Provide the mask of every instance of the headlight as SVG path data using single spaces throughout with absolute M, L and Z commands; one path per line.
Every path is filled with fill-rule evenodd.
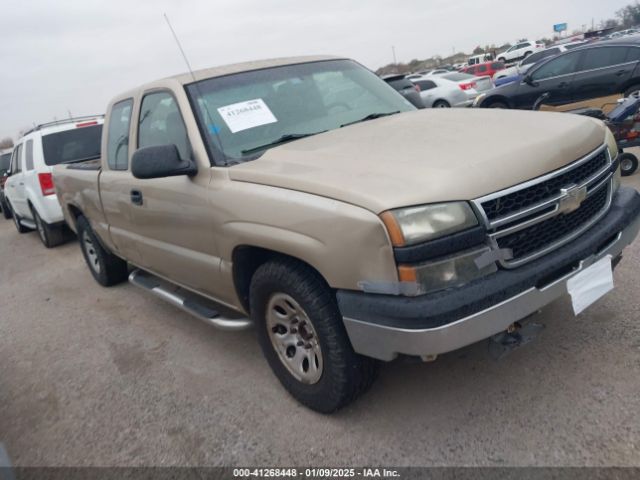
M 448 235 L 478 225 L 478 220 L 467 202 L 452 202 L 447 203 L 428 205 L 391 210 L 381 214 L 381 218 L 387 229 L 393 245 L 397 247 L 416 244 Z

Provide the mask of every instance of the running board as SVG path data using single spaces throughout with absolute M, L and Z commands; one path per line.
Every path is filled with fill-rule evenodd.
M 229 310 L 228 314 L 224 316 L 218 311 L 217 307 L 213 302 L 160 279 L 149 273 L 141 270 L 135 269 L 129 276 L 130 283 L 151 293 L 173 305 L 207 323 L 219 329 L 230 331 L 243 330 L 251 327 L 253 322 L 237 313 Z
M 32 230 L 36 230 L 37 226 L 36 225 L 33 221 L 21 218 L 18 220 L 21 225 Z

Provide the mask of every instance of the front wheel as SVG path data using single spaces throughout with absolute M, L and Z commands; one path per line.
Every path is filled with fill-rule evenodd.
M 630 153 L 624 152 L 626 153 L 621 153 L 619 158 L 621 171 L 621 176 L 628 176 L 633 174 L 637 170 L 638 166 L 638 158 L 634 155 Z
M 118 257 L 107 251 L 101 244 L 85 217 L 80 216 L 77 221 L 77 232 L 82 252 L 90 271 L 97 282 L 104 286 L 111 286 L 126 280 L 128 275 L 128 267 L 126 262 Z
M 322 413 L 330 413 L 352 402 L 370 386 L 376 376 L 377 362 L 354 352 L 348 338 L 333 292 L 320 276 L 308 266 L 294 260 L 282 259 L 267 262 L 257 269 L 251 281 L 250 292 L 251 315 L 257 327 L 258 339 L 266 359 L 278 379 L 294 398 L 309 408 Z

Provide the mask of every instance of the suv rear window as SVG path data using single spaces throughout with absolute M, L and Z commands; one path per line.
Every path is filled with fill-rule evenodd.
M 7 153 L 0 156 L 0 175 L 5 173 L 8 172 L 10 167 L 11 153 Z
M 99 158 L 101 144 L 102 124 L 89 127 L 78 128 L 46 135 L 42 137 L 43 151 L 45 163 L 50 166 L 62 163 L 70 163 Z

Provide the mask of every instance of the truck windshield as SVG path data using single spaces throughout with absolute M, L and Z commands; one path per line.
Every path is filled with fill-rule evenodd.
M 7 153 L 0 156 L 0 175 L 4 174 L 4 173 L 8 172 L 10 167 L 11 153 Z
M 89 126 L 91 127 L 76 128 L 60 132 L 49 134 L 42 137 L 43 152 L 45 164 L 50 166 L 62 163 L 70 163 L 99 158 L 100 154 L 101 143 L 102 125 Z
M 216 159 L 220 157 L 227 163 L 235 163 L 255 159 L 268 149 L 283 143 L 357 122 L 416 109 L 410 103 L 373 73 L 353 61 L 345 60 L 331 60 L 264 69 L 208 79 L 188 85 L 186 89 L 209 148 Z

